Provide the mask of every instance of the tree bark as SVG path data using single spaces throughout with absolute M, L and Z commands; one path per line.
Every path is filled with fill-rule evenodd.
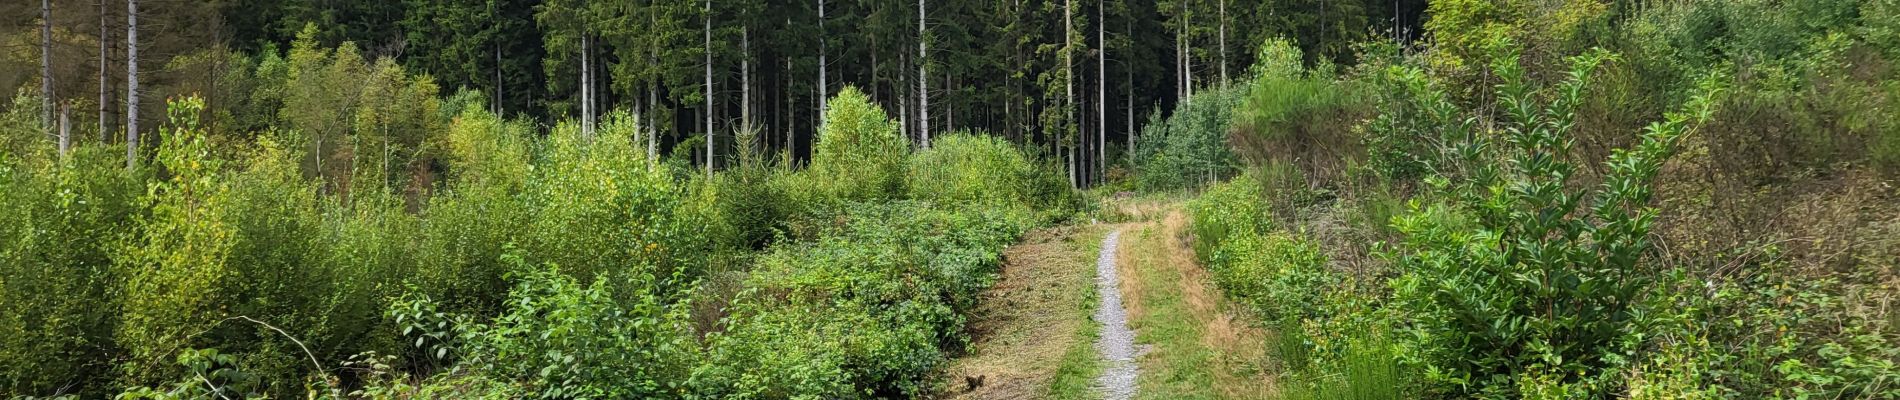
M 1105 65 L 1107 56 L 1104 11 L 1106 7 L 1106 0 L 1098 1 L 1098 16 L 1097 20 L 1098 30 L 1098 69 L 1097 82 L 1098 86 L 1097 113 L 1098 136 L 1097 147 L 1096 170 L 1098 181 L 1106 181 L 1100 179 L 1105 172 L 1106 164 L 1106 79 Z
M 818 38 L 819 43 L 817 93 L 818 97 L 818 108 L 817 113 L 818 129 L 822 129 L 825 121 L 825 114 L 828 109 L 828 90 L 826 64 L 827 38 L 824 26 L 825 20 L 825 0 L 818 0 L 819 29 Z
M 109 133 L 107 111 L 109 102 L 108 59 L 107 1 L 101 0 L 100 5 L 98 86 L 99 98 L 97 106 L 98 128 L 98 134 L 101 145 L 107 141 Z
M 51 65 L 51 9 L 49 0 L 42 0 L 42 25 L 41 29 L 42 39 L 42 77 L 41 88 L 43 100 L 41 121 L 43 127 L 51 128 L 54 104 L 53 83 L 53 77 Z
M 1128 92 L 1124 93 L 1126 100 L 1126 126 L 1127 146 L 1125 155 L 1128 163 L 1129 172 L 1134 172 L 1136 139 L 1138 131 L 1134 123 L 1134 82 L 1133 69 L 1129 64 L 1124 63 Z M 1125 34 L 1132 39 L 1133 16 L 1125 18 Z
M 711 8 L 711 0 L 706 0 L 705 3 L 704 30 L 705 76 L 704 97 L 705 103 L 705 134 L 704 138 L 706 143 L 705 168 L 708 176 L 712 175 L 714 153 L 713 112 L 714 97 L 712 85 L 712 51 L 710 46 Z
M 127 105 L 126 124 L 127 156 L 126 161 L 128 169 L 136 168 L 137 158 L 137 150 L 139 146 L 138 113 L 139 109 L 138 78 L 138 57 L 137 22 L 136 18 L 138 13 L 137 0 L 127 0 L 128 9 L 127 22 Z
M 1068 127 L 1075 123 L 1074 112 L 1073 61 L 1074 46 L 1073 39 L 1073 19 L 1072 6 L 1073 0 L 1064 0 L 1064 22 L 1065 26 L 1064 51 L 1064 80 L 1065 92 L 1063 108 L 1063 114 L 1067 122 L 1064 126 L 1064 131 L 1058 141 L 1066 138 Z M 1075 146 L 1071 144 L 1067 150 L 1070 155 L 1067 163 L 1069 179 L 1072 187 L 1078 186 L 1075 150 Z
M 1227 67 L 1228 65 L 1226 39 L 1227 18 L 1225 12 L 1225 6 L 1226 0 L 1219 0 L 1219 40 L 1218 44 L 1219 48 L 1220 66 L 1219 71 L 1220 75 L 1221 85 L 1227 84 L 1229 78 Z
M 57 141 L 58 139 L 58 153 L 62 159 L 68 155 L 71 147 L 71 143 L 70 104 L 60 104 L 60 109 Z
M 741 83 L 741 130 L 749 134 L 753 134 L 751 111 L 750 94 L 751 89 L 750 80 L 749 26 L 742 26 Z
M 581 126 L 583 140 L 591 142 L 593 135 L 593 125 L 592 92 L 591 88 L 592 80 L 589 59 L 589 44 L 590 40 L 583 27 L 581 35 L 580 62 L 580 90 Z
M 918 28 L 919 52 L 918 67 L 919 97 L 920 101 L 918 107 L 920 116 L 918 120 L 919 132 L 922 137 L 922 148 L 929 148 L 931 141 L 929 126 L 929 96 L 927 83 L 929 79 L 927 72 L 928 61 L 927 54 L 927 37 L 925 1 L 919 0 L 919 17 Z

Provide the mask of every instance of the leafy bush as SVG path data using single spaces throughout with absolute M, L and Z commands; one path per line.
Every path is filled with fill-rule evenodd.
M 1321 297 L 1335 278 L 1325 268 L 1325 257 L 1321 255 L 1317 246 L 1285 232 L 1258 234 L 1249 232 L 1236 235 L 1213 252 L 1207 263 L 1215 278 L 1229 294 L 1250 303 L 1269 320 L 1295 320 L 1320 317 L 1322 312 Z
M 1245 89 L 1236 85 L 1201 92 L 1181 102 L 1166 119 L 1162 119 L 1158 111 L 1149 118 L 1137 140 L 1135 158 L 1138 188 L 1150 191 L 1197 187 L 1230 177 L 1238 171 L 1238 161 L 1227 141 L 1236 107 L 1240 102 Z
M 897 125 L 886 116 L 885 112 L 866 95 L 854 87 L 848 86 L 831 100 L 813 150 L 810 173 L 822 178 L 814 183 L 824 190 L 829 199 L 850 200 L 875 200 L 896 198 L 903 193 L 905 158 L 908 153 L 908 145 L 898 131 Z
M 933 147 L 919 152 L 911 158 L 908 177 L 910 198 L 931 201 L 946 205 L 989 207 L 1010 207 L 1045 203 L 1033 197 L 1033 178 L 1036 166 L 1011 144 L 996 136 L 960 132 L 933 138 Z
M 945 361 L 944 350 L 964 346 L 963 316 L 975 303 L 977 293 L 995 279 L 1001 248 L 1020 234 L 1026 222 L 1019 212 L 939 211 L 920 203 L 902 202 L 886 205 L 855 203 L 837 218 L 844 223 L 830 228 L 814 242 L 781 247 L 761 258 L 746 286 L 750 287 L 734 301 L 724 329 L 708 335 L 708 358 L 694 374 L 703 395 L 714 397 L 907 397 L 923 394 L 933 371 Z
M 193 347 L 193 339 L 228 313 L 223 307 L 234 293 L 223 290 L 235 272 L 228 262 L 236 232 L 232 224 L 230 183 L 222 177 L 221 163 L 213 158 L 196 121 L 204 102 L 192 97 L 172 104 L 170 121 L 158 150 L 158 163 L 169 175 L 163 180 L 150 183 L 145 201 L 154 204 L 150 217 L 143 224 L 140 240 L 126 249 L 115 273 L 126 278 L 117 306 L 123 313 L 114 338 L 131 353 L 131 362 L 121 365 L 122 371 L 140 382 L 176 353 Z
M 503 259 L 521 272 L 503 313 L 489 323 L 462 327 L 462 365 L 502 381 L 518 383 L 520 389 L 538 398 L 628 398 L 679 397 L 686 391 L 685 378 L 695 357 L 684 309 L 660 297 L 663 281 L 648 268 L 599 275 L 592 284 L 582 284 L 551 264 L 545 268 L 531 268 L 517 255 L 509 252 Z
M 64 162 L 35 166 L 0 151 L 0 393 L 51 393 L 70 382 L 96 379 L 107 373 L 106 366 L 95 362 L 111 354 L 116 309 L 112 305 L 116 289 L 113 266 L 115 253 L 126 239 L 138 229 L 133 223 L 145 210 L 136 202 L 144 189 L 138 173 L 125 171 L 122 148 L 81 146 Z
M 681 194 L 668 177 L 649 167 L 643 153 L 632 141 L 632 123 L 622 118 L 608 119 L 601 132 L 590 140 L 581 137 L 577 124 L 562 124 L 545 143 L 543 155 L 527 188 L 533 218 L 522 246 L 534 264 L 554 264 L 583 281 L 604 273 L 615 273 L 627 265 L 654 265 L 663 279 L 677 272 L 685 275 L 699 253 L 688 250 L 699 241 L 687 236 L 683 227 L 690 223 L 677 214 L 682 207 Z
M 1308 71 L 1299 66 L 1300 51 L 1287 40 L 1267 40 L 1260 51 L 1260 64 L 1255 66 L 1251 86 L 1246 89 L 1233 118 L 1234 148 L 1253 165 L 1274 164 L 1294 165 L 1301 168 L 1310 176 L 1323 179 L 1336 177 L 1346 169 L 1342 161 L 1351 159 L 1356 152 L 1352 122 L 1358 119 L 1349 86 L 1335 82 L 1324 71 Z
M 1513 396 L 1522 387 L 1544 386 L 1589 391 L 1601 390 L 1606 370 L 1623 364 L 1634 331 L 1631 324 L 1635 305 L 1651 279 L 1641 262 L 1650 245 L 1647 236 L 1656 211 L 1647 207 L 1651 190 L 1648 182 L 1672 153 L 1676 142 L 1709 115 L 1712 89 L 1645 131 L 1640 146 L 1616 153 L 1606 165 L 1612 170 L 1598 190 L 1578 193 L 1568 184 L 1573 167 L 1563 160 L 1570 143 L 1566 137 L 1576 107 L 1594 69 L 1608 57 L 1601 52 L 1573 58 L 1569 78 L 1553 90 L 1554 101 L 1539 104 L 1512 57 L 1500 58 L 1493 66 L 1505 83 L 1497 93 L 1509 117 L 1502 128 L 1503 147 L 1491 147 L 1485 136 L 1477 136 L 1472 147 L 1494 149 L 1495 153 L 1463 152 L 1479 179 L 1453 185 L 1437 177 L 1435 186 L 1447 188 L 1452 202 L 1421 207 L 1393 222 L 1405 237 L 1395 260 L 1406 275 L 1396 280 L 1396 300 L 1416 321 L 1413 328 L 1422 341 L 1417 360 L 1440 390 L 1464 396 Z
M 1196 253 L 1202 257 L 1202 262 L 1209 262 L 1212 255 L 1231 239 L 1248 235 L 1257 236 L 1267 234 L 1273 227 L 1265 205 L 1261 200 L 1264 196 L 1260 181 L 1249 174 L 1212 186 L 1188 206 Z

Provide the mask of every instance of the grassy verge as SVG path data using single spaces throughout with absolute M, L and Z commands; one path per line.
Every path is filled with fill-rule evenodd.
M 985 293 L 970 323 L 973 339 L 971 350 L 945 369 L 937 398 L 1036 398 L 1081 399 L 1094 397 L 1090 386 L 1100 367 L 1092 346 L 1098 326 L 1089 318 L 1098 299 L 1094 289 L 1093 261 L 1106 230 L 1099 227 L 1068 227 L 1038 230 L 1026 235 L 1023 242 L 1006 250 L 1002 279 Z
M 1180 239 L 1186 220 L 1177 212 L 1170 212 L 1161 221 L 1142 224 L 1128 229 L 1120 255 L 1124 293 L 1132 327 L 1138 332 L 1138 341 L 1153 346 L 1140 360 L 1141 373 L 1139 399 L 1239 399 L 1274 398 L 1277 394 L 1272 376 L 1266 372 L 1265 334 L 1250 318 L 1225 300 L 1205 271 L 1194 262 L 1192 250 Z
M 1051 399 L 1088 399 L 1096 397 L 1091 388 L 1095 379 L 1102 371 L 1102 361 L 1093 345 L 1099 335 L 1100 325 L 1091 319 L 1089 323 L 1075 331 L 1074 338 L 1065 352 L 1050 384 L 1048 394 Z M 1086 285 L 1083 290 L 1083 301 L 1074 308 L 1083 316 L 1092 316 L 1098 306 L 1100 294 L 1093 285 Z M 1095 241 L 1098 248 L 1100 241 Z

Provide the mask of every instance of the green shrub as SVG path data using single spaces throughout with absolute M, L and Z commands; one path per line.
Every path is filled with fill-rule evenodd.
M 1182 101 L 1164 121 L 1158 111 L 1152 115 L 1138 137 L 1135 151 L 1137 186 L 1143 190 L 1152 191 L 1198 187 L 1230 177 L 1239 171 L 1239 163 L 1228 142 L 1229 132 L 1236 108 L 1240 104 L 1246 89 L 1238 85 L 1201 92 Z
M 158 150 L 158 163 L 167 173 L 165 179 L 149 183 L 145 201 L 154 204 L 149 219 L 144 222 L 140 239 L 123 252 L 116 273 L 126 279 L 116 307 L 124 311 L 114 338 L 130 353 L 131 361 L 119 367 L 136 383 L 152 378 L 153 368 L 163 364 L 177 352 L 191 348 L 195 337 L 229 313 L 219 305 L 227 304 L 234 293 L 224 290 L 235 271 L 228 261 L 237 231 L 232 225 L 230 183 L 223 178 L 221 162 L 211 156 L 202 130 L 198 129 L 196 117 L 203 106 L 202 99 L 188 98 L 171 104 L 171 119 Z
M 1210 257 L 1230 239 L 1245 235 L 1263 236 L 1273 228 L 1267 208 L 1263 200 L 1264 195 L 1260 182 L 1251 175 L 1243 175 L 1232 180 L 1214 185 L 1188 205 L 1191 226 L 1196 254 L 1201 256 L 1203 262 L 1210 262 Z
M 1298 62 L 1301 53 L 1291 42 L 1275 39 L 1262 44 L 1260 64 L 1255 66 L 1255 75 L 1244 92 L 1233 117 L 1233 147 L 1252 165 L 1283 164 L 1301 167 L 1307 175 L 1328 180 L 1343 173 L 1347 162 L 1357 151 L 1352 128 L 1358 119 L 1349 85 L 1334 81 L 1326 72 L 1303 70 Z
M 682 229 L 688 221 L 681 220 L 682 194 L 668 177 L 649 167 L 643 153 L 632 141 L 630 121 L 611 117 L 591 142 L 581 137 L 579 126 L 571 123 L 559 125 L 545 142 L 543 154 L 527 187 L 532 217 L 522 248 L 533 262 L 560 265 L 563 271 L 584 281 L 598 274 L 617 273 L 626 265 L 655 265 L 662 269 L 656 274 L 667 278 L 677 271 L 684 273 L 699 252 L 687 247 L 699 244 Z
M 1664 121 L 1650 125 L 1636 148 L 1618 152 L 1605 164 L 1611 171 L 1597 190 L 1577 191 L 1569 182 L 1573 167 L 1564 161 L 1571 142 L 1567 138 L 1576 106 L 1596 66 L 1609 57 L 1599 52 L 1573 58 L 1568 80 L 1553 89 L 1554 99 L 1548 105 L 1537 101 L 1512 56 L 1500 58 L 1494 65 L 1503 82 L 1498 95 L 1507 118 L 1497 143 L 1480 136 L 1465 146 L 1494 149 L 1489 152 L 1464 152 L 1480 179 L 1454 185 L 1436 176 L 1434 186 L 1447 188 L 1449 203 L 1414 208 L 1413 212 L 1393 222 L 1405 237 L 1394 260 L 1405 275 L 1395 281 L 1397 303 L 1417 322 L 1411 328 L 1421 341 L 1418 360 L 1437 390 L 1462 396 L 1512 397 L 1522 387 L 1581 388 L 1588 391 L 1604 390 L 1599 382 L 1624 360 L 1628 344 L 1640 334 L 1632 329 L 1635 304 L 1651 281 L 1643 262 L 1650 245 L 1648 234 L 1656 212 L 1648 206 L 1653 178 L 1680 138 L 1709 116 L 1713 88 Z
M 898 131 L 897 125 L 886 116 L 885 112 L 866 95 L 854 87 L 848 86 L 831 100 L 815 144 L 809 173 L 821 177 L 816 182 L 830 199 L 849 200 L 874 200 L 895 198 L 904 193 L 905 161 L 909 146 Z
M 820 397 L 837 398 L 910 397 L 924 394 L 935 371 L 946 359 L 945 350 L 968 345 L 963 327 L 964 316 L 975 304 L 978 293 L 995 279 L 1001 248 L 1021 234 L 1027 219 L 1020 212 L 954 211 L 934 210 L 924 203 L 902 202 L 887 204 L 853 203 L 833 219 L 840 223 L 824 228 L 815 242 L 783 245 L 761 258 L 721 330 L 708 335 L 708 359 L 697 369 L 694 379 L 705 397 Z
M 138 228 L 134 223 L 145 210 L 137 201 L 145 189 L 139 174 L 125 170 L 123 147 L 81 146 L 64 162 L 32 166 L 0 150 L 0 392 L 16 394 L 50 394 L 71 383 L 97 380 L 108 372 L 107 366 L 97 362 L 113 355 L 113 325 L 118 319 L 115 304 L 114 254 Z M 82 395 L 99 395 L 98 387 L 78 387 Z
M 959 132 L 933 138 L 933 147 L 916 153 L 910 161 L 908 182 L 909 198 L 930 201 L 949 206 L 996 207 L 1024 207 L 1048 203 L 1045 199 L 1036 198 L 1034 177 L 1036 165 L 1012 144 L 998 137 L 978 133 Z
M 591 284 L 581 283 L 551 264 L 544 268 L 531 267 L 514 252 L 502 257 L 520 273 L 503 312 L 488 323 L 456 328 L 466 334 L 459 349 L 463 366 L 497 379 L 518 384 L 520 389 L 540 398 L 642 398 L 683 396 L 695 351 L 684 308 L 661 297 L 663 281 L 648 267 L 598 275 Z
M 1207 263 L 1215 278 L 1230 295 L 1249 303 L 1268 320 L 1294 320 L 1322 317 L 1322 296 L 1333 284 L 1334 276 L 1326 270 L 1325 259 L 1316 245 L 1284 232 L 1261 234 L 1246 232 L 1233 236 L 1212 253 Z

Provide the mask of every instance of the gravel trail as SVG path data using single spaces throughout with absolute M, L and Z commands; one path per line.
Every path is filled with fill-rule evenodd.
M 1124 400 L 1133 398 L 1137 390 L 1138 365 L 1134 362 L 1138 352 L 1135 342 L 1135 333 L 1127 327 L 1127 316 L 1122 304 L 1116 265 L 1116 251 L 1121 232 L 1118 230 L 1109 234 L 1103 241 L 1097 264 L 1097 290 L 1100 295 L 1100 303 L 1093 318 L 1103 325 L 1095 346 L 1103 359 L 1108 363 L 1096 381 L 1096 387 L 1108 400 Z

